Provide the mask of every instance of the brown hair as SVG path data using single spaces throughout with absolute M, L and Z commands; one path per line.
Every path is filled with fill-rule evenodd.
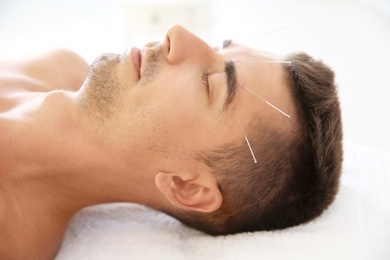
M 216 211 L 208 214 L 192 212 L 175 212 L 175 216 L 186 224 L 211 234 L 227 234 L 248 231 L 281 229 L 309 221 L 322 213 L 331 203 L 337 193 L 342 161 L 342 128 L 340 107 L 334 82 L 334 74 L 330 68 L 304 53 L 296 53 L 286 57 L 292 64 L 285 64 L 286 82 L 291 91 L 296 112 L 297 127 L 292 130 L 278 129 L 273 129 L 260 118 L 254 125 L 250 126 L 249 138 L 258 161 L 256 165 L 248 152 L 248 148 L 245 141 L 227 144 L 213 151 L 201 153 L 198 158 L 205 162 L 213 171 L 219 183 L 219 187 L 223 196 L 223 205 Z

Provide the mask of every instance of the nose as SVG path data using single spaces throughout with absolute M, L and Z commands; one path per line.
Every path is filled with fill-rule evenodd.
M 212 64 L 222 57 L 211 47 L 204 41 L 192 33 L 182 26 L 178 25 L 174 25 L 168 29 L 166 35 L 166 39 L 169 43 L 169 52 L 167 58 L 169 63 L 174 64 L 191 61 L 196 62 L 208 63 Z

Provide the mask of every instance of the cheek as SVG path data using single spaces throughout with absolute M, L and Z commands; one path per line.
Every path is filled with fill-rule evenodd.
M 207 147 L 212 147 L 219 143 L 226 141 L 226 122 L 222 122 L 219 114 L 213 113 L 208 95 L 201 84 L 201 80 L 193 76 L 183 76 L 179 77 L 172 73 L 165 72 L 164 74 L 159 74 L 155 81 L 146 86 L 142 86 L 137 90 L 139 94 L 137 98 L 147 105 L 143 106 L 142 110 L 147 109 L 148 113 L 140 111 L 139 117 L 142 121 L 144 129 L 144 137 L 148 137 L 151 142 L 160 147 L 159 150 L 168 150 L 168 149 L 185 152 L 189 152 Z
M 165 125 L 166 123 L 167 135 L 171 143 L 182 146 L 192 146 L 195 144 L 202 144 L 206 134 L 210 129 L 210 123 L 207 104 L 207 96 L 201 86 L 194 85 L 190 80 L 179 82 L 176 80 L 168 86 L 164 87 L 164 91 L 159 93 L 158 99 L 161 115 L 164 119 Z
M 156 99 L 161 103 L 161 107 L 166 107 L 167 113 L 171 113 L 178 117 L 183 117 L 182 120 L 192 118 L 192 120 L 198 119 L 207 112 L 208 107 L 207 100 L 207 95 L 198 78 L 194 76 L 182 76 L 180 77 L 171 75 L 161 81 L 162 83 L 155 88 Z

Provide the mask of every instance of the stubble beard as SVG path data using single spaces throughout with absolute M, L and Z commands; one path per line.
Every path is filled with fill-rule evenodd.
M 103 123 L 113 117 L 120 108 L 125 92 L 132 88 L 139 87 L 144 87 L 153 81 L 160 72 L 160 68 L 159 64 L 162 59 L 162 48 L 156 47 L 155 49 L 144 62 L 146 62 L 147 66 L 142 73 L 142 76 L 137 83 L 126 82 L 126 77 L 121 79 L 119 66 L 125 57 L 118 54 L 107 53 L 101 55 L 94 60 L 90 67 L 87 79 L 85 82 L 86 86 L 81 98 L 81 105 L 88 114 L 93 114 L 99 121 Z
M 152 87 L 148 85 L 154 81 L 161 72 L 160 65 L 163 59 L 163 49 L 157 46 L 143 62 L 146 66 L 139 81 L 135 83 L 131 82 L 126 83 L 119 76 L 124 71 L 119 68 L 125 57 L 117 54 L 104 54 L 95 59 L 90 68 L 86 83 L 85 90 L 82 94 L 81 102 L 84 113 L 89 114 L 89 117 L 95 119 L 91 123 L 98 124 L 96 128 L 104 134 L 108 132 L 111 134 L 118 132 L 118 126 L 117 122 L 130 123 L 136 131 L 132 131 L 126 132 L 126 137 L 122 135 L 123 140 L 127 140 L 126 144 L 130 144 L 152 152 L 162 157 L 179 157 L 183 159 L 191 158 L 185 151 L 181 151 L 178 146 L 173 149 L 171 140 L 166 139 L 168 133 L 165 127 L 166 123 L 163 118 L 160 118 L 159 108 L 152 104 L 150 100 L 143 101 L 137 100 L 131 100 L 131 104 L 126 100 L 127 94 L 132 88 L 145 87 Z M 144 136 L 151 131 L 160 133 L 158 143 L 146 136 Z M 126 117 L 117 117 L 121 110 L 131 111 Z M 111 120 L 117 118 L 121 120 Z M 146 144 L 141 142 L 146 140 Z
M 98 119 L 98 121 L 104 122 L 112 116 L 114 112 L 115 106 L 120 90 L 120 85 L 115 74 L 116 68 L 120 61 L 120 55 L 108 53 L 109 54 L 103 54 L 96 58 L 91 65 L 88 74 L 86 81 L 84 83 L 81 99 L 81 105 L 83 109 L 87 114 L 92 115 Z

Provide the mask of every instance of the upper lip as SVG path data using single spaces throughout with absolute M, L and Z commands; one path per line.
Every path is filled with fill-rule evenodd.
M 134 66 L 139 78 L 141 77 L 141 73 L 142 57 L 142 52 L 139 48 L 133 47 L 131 51 L 131 55 L 130 55 L 132 60 L 133 66 Z
M 138 74 L 139 72 L 139 77 L 143 76 L 142 75 L 142 70 L 143 60 L 146 55 L 151 51 L 153 51 L 152 49 L 159 46 L 162 42 L 159 42 L 155 41 L 157 42 L 152 42 L 145 44 L 146 45 L 141 48 L 143 49 L 139 49 L 138 56 L 139 54 L 139 69 Z

